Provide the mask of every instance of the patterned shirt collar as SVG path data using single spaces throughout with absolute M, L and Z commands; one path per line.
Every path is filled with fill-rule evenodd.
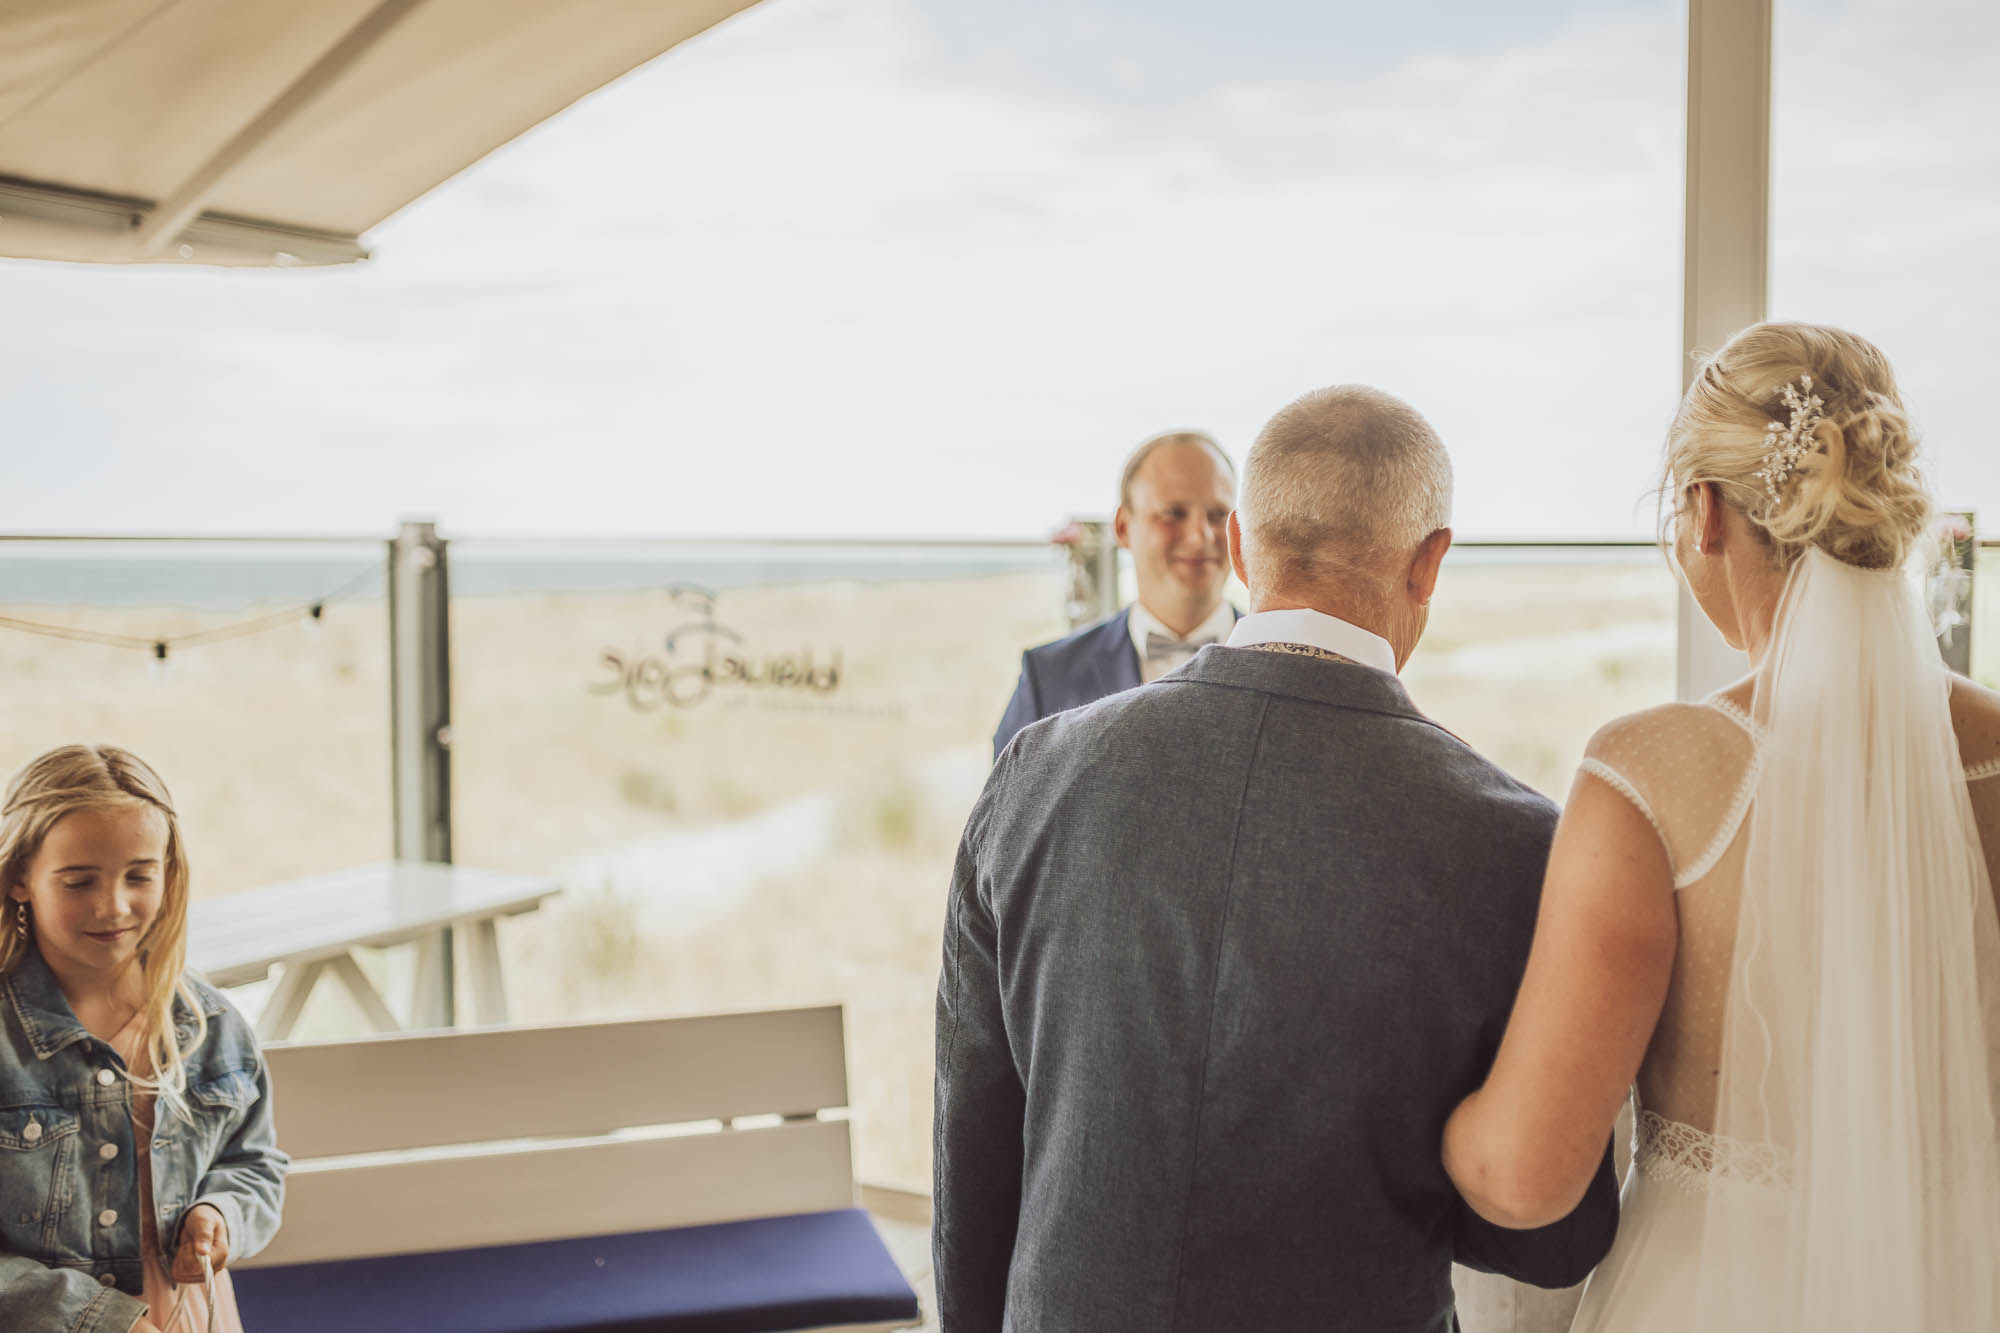
M 1296 608 L 1251 613 L 1238 621 L 1226 641 L 1229 647 L 1249 647 L 1265 643 L 1294 643 L 1322 649 L 1367 667 L 1393 674 L 1397 671 L 1394 650 L 1387 640 L 1354 624 L 1315 610 Z

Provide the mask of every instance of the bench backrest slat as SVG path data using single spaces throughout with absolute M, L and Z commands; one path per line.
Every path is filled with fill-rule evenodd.
M 618 1129 L 765 1114 L 799 1115 L 848 1104 L 841 1011 L 837 1006 L 683 1018 L 405 1035 L 365 1040 L 272 1047 L 268 1050 L 280 1144 L 295 1160 L 540 1137 L 580 1137 Z
M 611 1140 L 469 1156 L 434 1157 L 347 1168 L 297 1171 L 288 1183 L 284 1226 L 268 1248 L 241 1268 L 622 1233 L 848 1207 L 854 1203 L 847 1124 L 827 1120 L 675 1137 Z

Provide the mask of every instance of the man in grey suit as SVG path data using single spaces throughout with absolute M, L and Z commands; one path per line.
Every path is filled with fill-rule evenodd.
M 1449 536 L 1450 464 L 1424 418 L 1388 395 L 1352 386 L 1309 394 L 1274 417 L 1250 452 L 1228 542 L 1254 607 L 1228 638 L 1160 680 L 1026 727 L 997 763 L 967 825 L 951 885 L 937 1008 L 934 1263 L 945 1333 L 1330 1333 L 1441 1333 L 1454 1328 L 1452 1260 L 1548 1287 L 1578 1282 L 1610 1247 L 1617 1219 L 1609 1156 L 1573 1214 L 1549 1229 L 1512 1233 L 1481 1222 L 1452 1190 L 1438 1156 L 1444 1118 L 1491 1064 L 1526 962 L 1556 808 L 1421 715 L 1395 674 L 1417 646 Z

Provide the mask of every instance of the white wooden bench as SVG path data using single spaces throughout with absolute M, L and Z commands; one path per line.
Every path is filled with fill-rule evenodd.
M 280 1146 L 294 1156 L 281 1231 L 267 1251 L 235 1267 L 245 1325 L 266 1332 L 474 1333 L 591 1330 L 758 1333 L 799 1329 L 884 1330 L 917 1323 L 917 1300 L 854 1198 L 848 1122 L 835 1114 L 847 1101 L 842 1010 L 832 1007 L 689 1018 L 411 1035 L 269 1048 Z

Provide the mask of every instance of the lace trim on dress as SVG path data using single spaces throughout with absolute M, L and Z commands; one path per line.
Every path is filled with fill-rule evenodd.
M 1673 876 L 1673 887 L 1677 892 L 1697 882 L 1710 872 L 1732 844 L 1752 804 L 1762 762 L 1762 747 L 1753 743 L 1753 758 L 1740 783 L 1727 814 L 1710 842 L 1687 868 L 1676 866 L 1672 845 L 1662 823 L 1634 785 L 1602 761 L 1586 756 L 1579 768 L 1601 779 L 1627 797 L 1649 822 L 1659 837 Z M 1718 695 L 1706 702 L 1745 728 L 1755 742 L 1758 734 L 1754 722 L 1731 702 Z
M 1580 771 L 1590 773 L 1618 791 L 1642 814 L 1658 836 L 1671 870 L 1673 862 L 1672 850 L 1664 828 L 1656 815 L 1634 785 L 1604 762 L 1587 756 L 1579 764 Z M 1679 880 L 1676 876 L 1675 885 L 1679 888 Z
M 1641 1109 L 1635 1123 L 1633 1164 L 1650 1178 L 1669 1181 L 1690 1194 L 1706 1193 L 1712 1181 L 1719 1178 L 1761 1187 L 1782 1188 L 1789 1184 L 1789 1161 L 1780 1148 L 1716 1135 Z
M 1711 696 L 1704 702 L 1737 723 L 1755 740 L 1761 742 L 1763 735 L 1762 729 L 1749 713 L 1724 695 L 1717 694 Z
M 1976 782 L 2000 775 L 2000 759 L 1994 759 L 1969 767 L 1965 771 L 1965 781 L 1970 782 Z

